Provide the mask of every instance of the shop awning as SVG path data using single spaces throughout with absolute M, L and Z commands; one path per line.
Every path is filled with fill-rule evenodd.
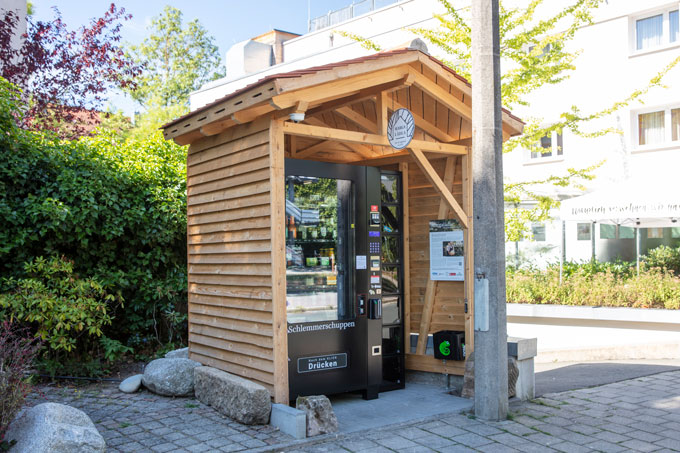
M 655 181 L 627 180 L 600 190 L 595 191 L 582 196 L 563 201 L 561 206 L 560 213 L 561 220 L 613 224 L 642 228 L 665 227 L 679 226 L 677 222 L 680 217 L 680 185 L 661 178 Z

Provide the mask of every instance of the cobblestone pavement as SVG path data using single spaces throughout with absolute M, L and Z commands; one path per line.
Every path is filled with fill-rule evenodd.
M 413 453 L 426 452 L 469 452 L 476 451 L 497 453 L 510 452 L 619 452 L 628 451 L 657 452 L 680 451 L 680 370 L 597 387 L 547 395 L 532 402 L 511 403 L 509 419 L 501 422 L 484 422 L 463 414 L 455 414 L 379 430 L 338 437 L 313 444 L 309 443 L 275 450 L 290 452 L 349 452 L 376 453 L 397 451 Z
M 130 394 L 121 393 L 113 383 L 81 387 L 43 386 L 29 397 L 27 405 L 31 406 L 44 402 L 57 402 L 78 408 L 88 414 L 105 440 L 108 452 L 220 452 L 249 451 L 263 447 L 290 442 L 293 438 L 269 426 L 250 426 L 242 425 L 224 416 L 193 398 L 170 398 L 156 395 L 146 391 Z
M 542 452 L 619 452 L 628 451 L 657 452 L 680 451 L 680 371 L 673 371 L 602 386 L 547 395 L 531 402 L 515 402 L 511 404 L 509 419 L 501 422 L 484 422 L 464 414 L 452 414 L 351 434 L 330 435 L 304 441 L 297 441 L 268 427 L 247 427 L 234 422 L 192 399 L 170 399 L 143 392 L 131 395 L 119 394 L 114 387 L 99 387 L 89 390 L 44 388 L 44 397 L 32 397 L 29 403 L 34 404 L 45 400 L 62 402 L 82 409 L 91 417 L 106 440 L 110 451 L 202 451 L 347 452 L 377 453 L 384 452 Z

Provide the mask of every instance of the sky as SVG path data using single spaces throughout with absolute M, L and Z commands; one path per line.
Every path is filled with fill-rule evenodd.
M 274 28 L 286 31 L 303 34 L 307 31 L 308 8 L 312 18 L 319 16 L 351 4 L 353 0 L 247 0 L 243 1 L 229 0 L 195 0 L 191 1 L 155 0 L 119 0 L 113 2 L 119 7 L 125 8 L 126 12 L 133 15 L 132 19 L 124 22 L 121 31 L 122 40 L 134 44 L 141 42 L 147 35 L 147 28 L 152 18 L 160 14 L 166 4 L 180 9 L 186 22 L 197 19 L 209 33 L 213 36 L 223 58 L 228 48 L 235 43 L 257 36 Z M 57 7 L 69 29 L 75 29 L 89 22 L 92 18 L 101 17 L 111 3 L 111 0 L 31 0 L 34 7 L 34 20 L 51 20 L 54 16 L 53 7 Z M 130 115 L 142 109 L 131 100 L 119 94 L 110 97 L 110 104 Z

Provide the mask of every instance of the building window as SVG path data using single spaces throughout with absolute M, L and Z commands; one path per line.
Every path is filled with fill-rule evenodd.
M 645 145 L 659 143 L 663 143 L 665 134 L 664 129 L 664 111 L 660 111 L 656 112 L 652 112 L 638 115 L 639 145 Z
M 680 141 L 680 107 L 674 106 L 667 108 L 657 108 L 652 111 L 642 112 L 636 112 L 637 136 L 636 145 L 642 147 L 647 146 L 662 145 L 667 143 Z
M 545 242 L 546 240 L 546 228 L 544 223 L 538 222 L 532 224 L 532 231 L 533 239 L 538 242 Z
M 642 19 L 636 21 L 636 32 L 637 44 L 636 49 L 639 50 L 651 48 L 659 46 L 662 44 L 663 30 L 663 14 L 658 15 Z
M 652 238 L 659 239 L 663 238 L 663 228 L 648 228 L 647 231 L 647 238 Z
M 617 235 L 617 225 L 604 224 L 600 224 L 600 239 L 616 239 Z
M 635 237 L 635 229 L 631 227 L 628 227 L 620 225 L 600 224 L 600 239 L 630 239 Z
M 680 227 L 672 227 L 671 230 L 671 238 L 677 239 L 675 238 L 680 238 Z
M 630 239 L 635 238 L 635 228 L 631 227 L 621 226 L 619 226 L 619 238 L 622 239 Z
M 563 156 L 563 137 L 561 133 L 553 132 L 551 134 L 541 138 L 540 141 L 533 146 L 530 152 L 530 157 L 532 160 L 536 159 L 547 158 L 555 156 Z
M 591 238 L 591 224 L 589 223 L 578 223 L 577 226 L 577 240 L 590 240 Z
M 667 45 L 675 44 L 680 41 L 679 28 L 679 20 L 678 9 L 657 11 L 655 14 L 648 16 L 639 18 L 633 21 L 634 24 L 633 31 L 635 35 L 634 46 L 634 51 L 643 51 L 658 48 Z

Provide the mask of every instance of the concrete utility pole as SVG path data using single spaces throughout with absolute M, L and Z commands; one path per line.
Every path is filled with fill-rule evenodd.
M 499 13 L 499 0 L 473 0 L 472 5 L 472 161 L 474 229 L 475 307 L 475 333 L 474 344 L 475 366 L 475 415 L 484 420 L 506 420 L 508 408 L 507 341 L 505 282 L 505 247 L 502 157 L 502 132 L 500 76 Z M 477 319 L 478 314 L 487 319 Z

